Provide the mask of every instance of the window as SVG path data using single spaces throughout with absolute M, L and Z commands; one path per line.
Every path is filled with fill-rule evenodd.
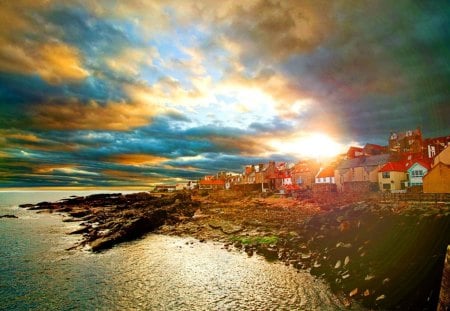
M 382 178 L 390 178 L 390 172 L 382 172 Z
M 415 170 L 411 171 L 411 176 L 414 177 L 422 177 L 423 175 L 423 171 L 419 170 Z
M 383 189 L 386 190 L 390 190 L 391 188 L 391 184 L 383 184 Z

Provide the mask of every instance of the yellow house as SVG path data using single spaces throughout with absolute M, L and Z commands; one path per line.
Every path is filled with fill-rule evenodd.
M 379 189 L 384 192 L 405 192 L 406 190 L 407 175 L 406 170 L 408 163 L 404 161 L 397 162 L 388 162 L 379 170 L 378 175 Z
M 450 148 L 446 147 L 434 160 L 433 165 L 431 169 L 423 178 L 423 193 L 450 193 Z
M 450 165 L 450 148 L 446 147 L 448 148 L 445 149 L 436 156 L 433 163 L 432 167 L 436 165 L 440 162 L 445 164 Z

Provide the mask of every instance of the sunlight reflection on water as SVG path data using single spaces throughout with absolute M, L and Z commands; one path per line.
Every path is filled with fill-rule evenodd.
M 74 229 L 77 224 L 61 223 L 61 216 L 44 214 L 3 206 L 0 213 L 12 213 L 18 215 L 19 219 L 2 219 L 0 223 L 0 298 L 3 308 L 10 310 L 35 309 L 66 310 L 216 310 L 341 310 L 340 303 L 324 284 L 305 272 L 299 272 L 280 263 L 269 263 L 257 256 L 249 258 L 244 254 L 223 249 L 216 243 L 201 243 L 193 239 L 155 235 L 150 235 L 140 240 L 128 243 L 99 254 L 80 251 L 64 251 L 80 238 L 63 234 Z

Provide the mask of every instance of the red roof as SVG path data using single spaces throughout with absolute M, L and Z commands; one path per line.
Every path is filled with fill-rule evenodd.
M 226 181 L 218 179 L 213 179 L 215 180 L 201 180 L 198 182 L 202 185 L 224 185 Z
M 288 191 L 298 190 L 301 189 L 297 184 L 292 184 L 290 185 L 284 185 L 283 188 Z
M 399 161 L 397 162 L 389 162 L 384 165 L 379 171 L 380 172 L 389 172 L 393 171 L 402 172 L 406 172 L 409 163 L 405 161 Z
M 383 146 L 375 144 L 367 143 L 364 148 L 364 149 L 369 148 L 376 149 L 382 151 L 386 150 L 388 148 L 385 146 Z
M 334 168 L 332 167 L 326 167 L 317 174 L 316 178 L 335 177 L 334 176 Z

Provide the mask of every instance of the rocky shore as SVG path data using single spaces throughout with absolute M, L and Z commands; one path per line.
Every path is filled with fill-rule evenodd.
M 262 197 L 258 194 L 250 195 L 221 191 L 208 193 L 181 193 L 161 195 L 142 193 L 127 195 L 118 194 L 71 198 L 57 203 L 42 202 L 36 205 L 23 205 L 27 208 L 65 213 L 70 216 L 64 221 L 82 221 L 82 228 L 71 233 L 83 234 L 83 239 L 79 246 L 88 246 L 94 251 L 99 251 L 121 242 L 135 239 L 149 232 L 196 237 L 200 242 L 221 241 L 227 250 L 235 249 L 245 252 L 250 256 L 256 253 L 270 260 L 279 260 L 298 269 L 304 269 L 328 282 L 332 290 L 338 294 L 349 307 L 354 299 L 370 309 L 393 310 L 436 310 L 439 288 L 446 247 L 450 242 L 450 213 L 449 202 L 429 203 L 386 202 L 377 197 L 350 197 L 340 196 L 296 199 L 288 198 Z
M 63 213 L 69 216 L 62 221 L 75 222 L 81 221 L 81 228 L 69 234 L 82 234 L 83 238 L 80 244 L 72 248 L 87 247 L 95 252 L 107 249 L 119 243 L 136 239 L 156 229 L 164 224 L 174 224 L 192 216 L 199 203 L 192 200 L 190 194 L 184 193 L 179 193 L 169 196 L 153 195 L 145 192 L 125 195 L 119 194 L 98 194 L 85 197 L 74 197 L 57 202 L 41 202 L 35 205 L 29 204 L 19 205 L 30 210 L 42 210 Z

